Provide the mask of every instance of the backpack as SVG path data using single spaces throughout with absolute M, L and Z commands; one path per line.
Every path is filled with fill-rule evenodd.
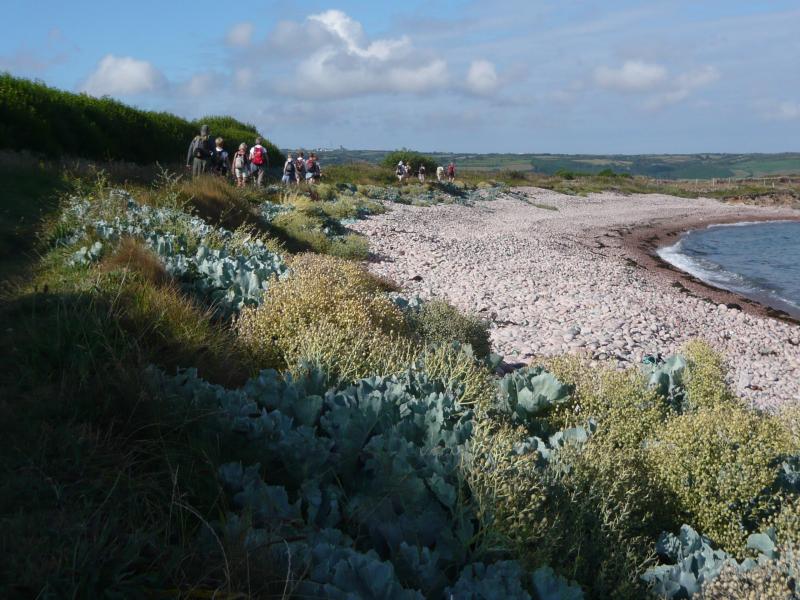
M 212 153 L 209 147 L 209 139 L 205 137 L 198 136 L 195 140 L 196 141 L 195 145 L 194 156 L 195 158 L 203 160 L 207 160 L 212 157 Z
M 252 162 L 255 165 L 260 166 L 265 164 L 265 152 L 263 147 L 259 145 L 254 147 L 253 151 L 253 155 Z
M 296 170 L 302 173 L 306 170 L 306 165 L 302 158 L 297 158 L 295 164 Z
M 237 152 L 234 159 L 234 169 L 244 169 L 246 166 L 246 157 L 244 153 Z
M 221 171 L 226 170 L 227 164 L 227 160 L 228 156 L 227 152 L 223 150 L 219 150 L 215 149 L 212 156 L 213 161 L 216 168 Z
M 288 161 L 288 159 L 284 167 L 284 175 L 289 176 L 289 175 L 293 175 L 295 171 L 295 165 L 293 161 Z

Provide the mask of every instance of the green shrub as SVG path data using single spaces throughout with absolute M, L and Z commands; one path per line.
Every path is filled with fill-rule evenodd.
M 437 346 L 426 346 L 418 357 L 418 361 L 424 366 L 424 371 L 432 378 L 444 382 L 449 389 L 459 389 L 459 400 L 462 405 L 477 408 L 486 404 L 493 396 L 495 392 L 495 382 L 492 374 L 482 362 L 475 360 L 474 354 L 459 344 L 444 344 Z
M 637 370 L 621 372 L 605 368 L 592 368 L 575 357 L 560 357 L 547 362 L 548 369 L 561 380 L 572 383 L 574 390 L 569 403 L 560 407 L 554 413 L 550 421 L 558 428 L 571 427 L 585 422 L 592 417 L 599 425 L 596 436 L 604 440 L 611 449 L 639 448 L 643 441 L 654 434 L 667 415 L 667 409 L 663 401 L 654 391 L 647 388 L 645 380 Z
M 543 465 L 537 452 L 519 452 L 519 444 L 530 434 L 523 428 L 515 428 L 495 420 L 479 419 L 476 423 L 470 448 L 472 460 L 465 465 L 466 478 L 479 506 L 479 515 L 484 527 L 483 535 L 495 545 L 509 548 L 526 566 L 548 564 L 558 572 L 576 580 L 587 588 L 589 598 L 643 598 L 644 591 L 638 579 L 639 571 L 650 559 L 650 538 L 637 529 L 635 516 L 636 492 L 622 489 L 610 495 L 606 482 L 614 479 L 611 472 L 605 479 L 595 479 L 582 469 L 592 461 L 580 459 L 580 450 L 567 450 L 558 466 Z M 625 488 L 623 479 L 617 487 Z
M 457 342 L 471 345 L 476 356 L 480 358 L 487 358 L 491 351 L 490 338 L 486 322 L 475 316 L 464 314 L 443 300 L 433 300 L 422 304 L 418 311 L 414 311 L 409 314 L 409 326 L 424 342 L 434 344 Z
M 304 345 L 297 339 L 312 327 L 328 324 L 343 329 L 344 335 L 369 337 L 375 335 L 401 335 L 405 333 L 405 324 L 402 312 L 386 297 L 379 294 L 380 285 L 358 265 L 339 259 L 318 255 L 307 254 L 296 257 L 290 264 L 293 274 L 284 280 L 273 283 L 260 306 L 242 311 L 236 325 L 242 340 L 262 365 L 280 368 L 292 366 L 288 361 L 296 357 Z
M 429 176 L 434 176 L 438 165 L 436 161 L 426 155 L 413 151 L 404 149 L 388 153 L 381 164 L 387 168 L 394 169 L 401 160 L 407 165 L 410 165 L 412 172 L 416 173 L 420 165 L 424 165 Z
M 329 255 L 345 259 L 359 261 L 367 259 L 369 255 L 369 241 L 365 236 L 353 233 L 329 241 L 326 252 Z
M 290 373 L 298 377 L 309 367 L 320 369 L 335 381 L 343 381 L 347 382 L 376 375 L 392 375 L 407 369 L 416 359 L 418 349 L 411 340 L 395 335 L 390 335 L 377 331 L 370 331 L 367 335 L 361 327 L 345 326 L 326 320 L 309 324 L 297 331 L 295 335 L 284 338 L 284 360 Z
M 713 407 L 737 402 L 725 381 L 726 370 L 722 356 L 711 348 L 708 344 L 702 341 L 695 341 L 687 343 L 680 352 L 687 360 L 686 395 L 690 408 Z
M 329 202 L 335 200 L 337 196 L 336 192 L 336 188 L 332 184 L 326 183 L 321 183 L 313 187 L 311 191 L 316 198 L 315 199 Z
M 331 202 L 325 202 L 320 205 L 320 209 L 329 217 L 333 219 L 353 219 L 361 217 L 368 214 L 370 215 L 381 214 L 387 210 L 377 202 L 360 196 L 342 196 Z
M 286 245 L 288 249 L 295 251 L 312 251 L 352 260 L 365 260 L 369 252 L 369 243 L 366 237 L 356 233 L 343 233 L 348 231 L 326 214 L 326 207 L 338 204 L 315 201 L 304 195 L 293 193 L 285 195 L 281 200 L 281 204 L 290 204 L 295 210 L 277 215 L 270 223 L 270 228 Z
M 742 556 L 747 535 L 757 529 L 763 516 L 773 512 L 776 498 L 762 495 L 762 491 L 769 488 L 777 478 L 779 459 L 790 449 L 791 441 L 787 431 L 777 419 L 740 407 L 723 405 L 715 407 L 702 407 L 695 412 L 675 416 L 665 422 L 661 431 L 648 446 L 648 458 L 657 481 L 676 500 L 678 509 L 686 520 L 729 552 L 738 556 Z

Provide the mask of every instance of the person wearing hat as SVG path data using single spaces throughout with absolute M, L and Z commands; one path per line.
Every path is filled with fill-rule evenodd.
M 232 162 L 232 171 L 238 187 L 244 187 L 250 171 L 249 160 L 246 143 L 242 142 L 239 146 L 238 150 L 234 155 Z
M 209 137 L 209 125 L 203 124 L 200 129 L 200 135 L 196 136 L 190 144 L 187 156 L 186 165 L 187 169 L 191 168 L 193 177 L 196 177 L 207 172 L 213 154 Z

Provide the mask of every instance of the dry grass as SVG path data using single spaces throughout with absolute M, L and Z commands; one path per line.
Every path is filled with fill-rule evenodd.
M 160 260 L 155 254 L 133 238 L 123 238 L 114 254 L 103 260 L 100 266 L 104 272 L 123 271 L 139 274 L 144 280 L 159 286 L 165 285 L 172 280 Z
M 180 193 L 199 216 L 207 221 L 218 224 L 229 229 L 235 229 L 246 224 L 254 226 L 260 225 L 260 220 L 253 205 L 248 199 L 245 194 L 220 177 L 207 176 L 180 181 L 178 188 Z

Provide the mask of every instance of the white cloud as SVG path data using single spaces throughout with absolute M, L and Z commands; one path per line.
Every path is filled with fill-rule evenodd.
M 238 47 L 245 47 L 250 45 L 254 31 L 254 25 L 250 22 L 244 22 L 233 25 L 228 31 L 225 40 L 229 46 Z
M 167 82 L 162 73 L 149 62 L 127 57 L 119 57 L 112 55 L 107 55 L 100 62 L 96 69 L 81 86 L 81 90 L 95 96 L 110 95 L 131 95 L 159 90 L 167 86 Z
M 645 95 L 645 99 L 640 106 L 647 110 L 659 110 L 667 106 L 682 102 L 691 96 L 694 91 L 707 86 L 718 80 L 720 76 L 718 70 L 712 66 L 705 66 L 679 74 L 673 75 L 663 65 L 637 60 L 628 60 L 619 68 L 604 66 L 597 67 L 594 72 L 594 83 L 600 87 L 622 93 L 633 93 Z
M 689 97 L 697 89 L 708 86 L 718 80 L 720 76 L 718 70 L 711 66 L 705 66 L 698 69 L 681 74 L 668 81 L 664 91 L 653 95 L 644 103 L 644 108 L 648 110 L 659 110 L 668 106 L 680 103 Z
M 255 74 L 252 68 L 246 67 L 240 67 L 235 70 L 233 79 L 235 87 L 240 90 L 248 88 L 252 85 L 255 79 Z
M 284 53 L 288 60 L 294 60 L 295 73 L 277 86 L 282 93 L 303 98 L 341 98 L 380 93 L 423 94 L 446 87 L 449 81 L 447 65 L 443 59 L 429 55 L 414 48 L 409 37 L 390 38 L 369 40 L 361 24 L 340 10 L 330 10 L 309 16 L 303 23 L 280 23 L 270 39 L 273 48 Z M 304 55 L 299 57 L 298 47 Z M 303 40 L 303 44 L 298 46 L 298 40 Z
M 712 66 L 706 66 L 678 76 L 675 81 L 683 89 L 691 90 L 709 85 L 719 79 L 720 75 L 717 69 Z
M 474 93 L 480 95 L 487 95 L 497 91 L 499 80 L 494 64 L 486 60 L 476 60 L 471 63 L 467 77 L 467 88 Z
M 621 67 L 616 69 L 606 66 L 599 66 L 594 73 L 594 80 L 599 86 L 609 89 L 625 92 L 649 92 L 661 86 L 667 80 L 667 71 L 663 66 L 636 60 L 631 60 L 624 63 Z
M 800 120 L 800 102 L 790 101 L 785 101 L 776 104 L 768 108 L 764 113 L 766 118 L 773 120 L 787 121 L 796 120 Z
M 195 74 L 185 85 L 184 88 L 187 94 L 194 97 L 198 97 L 203 96 L 209 93 L 213 87 L 216 78 L 210 73 Z

